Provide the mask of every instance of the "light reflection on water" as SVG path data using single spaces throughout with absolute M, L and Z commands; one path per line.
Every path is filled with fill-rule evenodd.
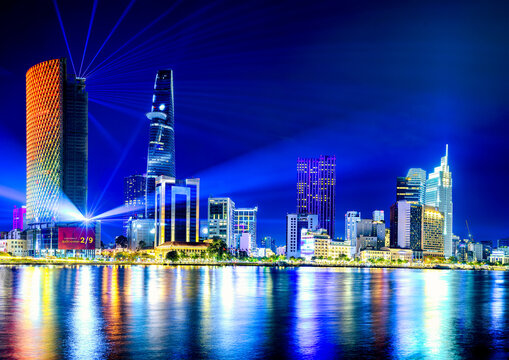
M 279 269 L 255 267 L 76 266 L 1 266 L 0 271 L 0 358 L 38 359 L 169 358 L 324 358 L 409 358 L 424 359 L 485 358 L 506 359 L 509 354 L 509 273 L 490 272 L 384 269 L 315 268 Z

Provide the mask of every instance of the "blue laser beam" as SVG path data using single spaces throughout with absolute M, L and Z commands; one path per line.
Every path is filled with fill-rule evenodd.
M 102 72 L 113 66 L 117 66 L 131 62 L 136 63 L 137 60 L 142 59 L 147 59 L 147 47 L 150 43 L 154 43 L 157 39 L 162 37 L 184 23 L 202 14 L 215 6 L 215 4 L 213 3 L 197 11 L 193 14 L 177 22 L 164 31 L 159 32 L 143 42 L 134 47 L 118 57 L 106 62 L 110 58 L 120 51 L 127 43 L 109 56 L 109 57 L 105 59 L 87 74 L 87 78 Z M 160 51 L 160 44 L 152 45 L 157 49 L 154 51 Z M 170 39 L 177 38 L 180 32 L 173 35 Z M 134 36 L 136 37 L 148 28 L 148 27 Z M 191 29 L 200 27 L 197 25 L 189 29 Z M 128 41 L 129 42 L 135 38 L 133 38 Z M 128 55 L 132 53 L 129 57 Z
M 91 73 L 117 53 L 130 43 L 136 39 L 153 26 L 170 13 L 181 3 L 181 0 L 175 2 L 170 8 L 160 15 L 136 34 L 127 41 L 115 51 L 110 55 L 91 70 L 90 73 Z M 87 71 L 86 69 L 85 72 Z
M 54 5 L 59 21 L 64 38 L 67 48 L 68 52 L 71 62 L 75 75 L 76 73 L 76 72 L 71 52 L 67 38 L 64 27 L 60 12 L 57 4 L 56 0 L 53 0 Z
M 96 10 L 97 6 L 98 0 L 94 0 L 91 17 L 90 20 L 88 29 L 87 36 L 83 53 L 79 71 L 79 75 L 81 75 L 81 72 L 84 60 L 86 53 L 87 48 L 90 36 L 92 26 L 95 15 Z
M 88 65 L 84 72 L 85 74 L 89 68 L 95 60 L 104 47 L 107 42 L 111 37 L 121 22 L 128 12 L 132 6 L 134 4 L 135 0 L 131 0 L 127 7 L 126 8 L 123 12 L 111 31 L 110 32 L 105 40 L 95 55 L 92 60 Z

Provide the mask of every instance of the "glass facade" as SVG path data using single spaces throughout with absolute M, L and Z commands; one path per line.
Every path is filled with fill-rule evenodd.
M 155 231 L 155 246 L 159 246 L 166 242 L 199 242 L 199 179 L 195 179 L 177 180 L 171 177 L 161 176 L 156 179 L 155 206 L 156 206 L 155 219 L 156 226 Z
M 173 74 L 172 70 L 158 70 L 155 80 L 151 111 L 147 113 L 147 117 L 150 121 L 149 142 L 147 162 L 146 195 L 146 212 L 148 218 L 154 218 L 154 199 L 155 181 L 156 177 L 161 176 L 175 177 L 175 148 L 174 125 L 174 106 L 173 83 Z
M 443 233 L 444 225 L 444 215 L 434 207 L 425 206 L 423 207 L 422 222 L 422 250 L 437 253 L 444 254 L 444 237 Z
M 127 232 L 128 222 L 129 218 L 136 219 L 141 219 L 145 217 L 145 199 L 146 183 L 146 179 L 145 175 L 132 175 L 124 178 L 124 205 L 126 209 L 124 216 L 124 227 L 126 234 Z
M 236 246 L 234 235 L 234 225 L 235 203 L 229 198 L 208 198 L 208 234 L 210 238 L 218 236 L 226 242 L 228 248 L 235 248 Z
M 257 232 L 257 215 L 258 207 L 252 208 L 240 208 L 234 210 L 234 236 L 237 248 L 240 248 L 240 241 L 241 235 L 245 233 L 249 233 L 251 237 L 251 251 L 255 251 L 257 244 L 256 240 Z
M 448 146 L 446 146 L 446 155 L 441 158 L 441 165 L 435 168 L 433 173 L 430 174 L 426 182 L 426 187 L 425 204 L 429 206 L 437 208 L 444 216 L 444 227 L 443 231 L 444 239 L 444 255 L 446 258 L 452 256 L 452 238 L 453 226 L 452 228 L 453 216 L 452 187 L 452 175 L 449 168 L 448 159 Z
M 336 176 L 336 156 L 322 156 L 318 158 L 298 158 L 297 163 L 297 213 L 302 214 L 315 214 L 319 216 L 320 228 L 326 229 L 330 237 L 334 239 L 335 229 L 335 198 Z

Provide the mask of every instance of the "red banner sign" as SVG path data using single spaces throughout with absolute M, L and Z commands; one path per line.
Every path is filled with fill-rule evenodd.
M 77 227 L 61 227 L 58 231 L 58 248 L 65 250 L 84 250 L 88 249 L 90 250 L 95 249 L 95 231 L 93 228 Z

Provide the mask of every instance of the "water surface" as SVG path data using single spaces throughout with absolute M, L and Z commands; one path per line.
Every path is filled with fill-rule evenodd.
M 0 266 L 0 358 L 39 359 L 73 359 L 136 358 L 144 359 L 191 358 L 208 359 L 313 358 L 327 359 L 348 358 L 442 359 L 477 358 L 505 359 L 509 357 L 509 274 L 502 272 L 487 272 L 440 270 L 318 268 L 282 269 L 259 267 L 75 266 Z

